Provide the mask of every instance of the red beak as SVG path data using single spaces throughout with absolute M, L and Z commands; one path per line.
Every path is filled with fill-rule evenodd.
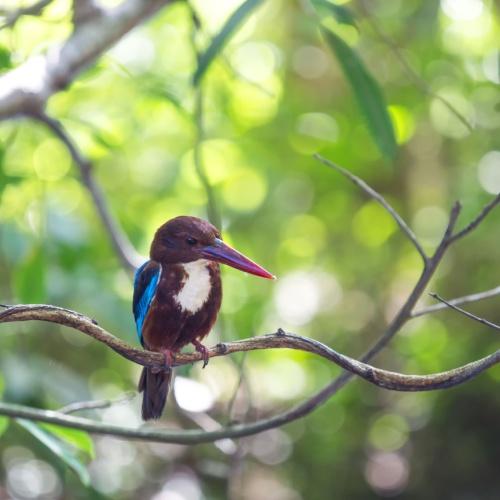
M 276 279 L 276 277 L 260 266 L 242 254 L 223 242 L 222 240 L 216 238 L 214 243 L 203 248 L 202 253 L 204 257 L 210 260 L 225 264 L 242 271 L 251 274 L 268 279 Z

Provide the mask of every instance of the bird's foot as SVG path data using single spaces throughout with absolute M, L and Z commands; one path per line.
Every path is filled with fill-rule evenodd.
M 203 369 L 207 366 L 209 359 L 208 349 L 202 344 L 199 341 L 195 340 L 191 342 L 195 347 L 196 351 L 200 353 L 202 357 L 203 361 Z
M 169 349 L 163 349 L 160 351 L 164 356 L 164 367 L 162 368 L 158 368 L 156 373 L 161 373 L 159 372 L 164 371 L 166 372 L 170 371 L 175 361 L 175 355 L 173 351 Z

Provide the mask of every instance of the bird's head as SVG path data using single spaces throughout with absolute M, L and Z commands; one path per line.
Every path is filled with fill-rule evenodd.
M 219 230 L 208 222 L 199 218 L 188 216 L 179 216 L 168 221 L 157 230 L 151 246 L 150 255 L 152 259 L 158 262 L 167 264 L 192 262 L 200 259 L 204 259 L 225 264 L 245 272 L 268 279 L 276 278 L 263 268 L 242 254 L 223 242 Z

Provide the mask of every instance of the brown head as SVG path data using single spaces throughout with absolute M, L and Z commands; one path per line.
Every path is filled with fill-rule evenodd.
M 152 243 L 150 251 L 151 259 L 164 264 L 183 263 L 193 262 L 200 259 L 204 259 L 222 263 L 251 274 L 270 279 L 275 277 L 263 268 L 223 242 L 219 230 L 207 221 L 192 216 L 179 216 L 168 221 L 157 230 Z

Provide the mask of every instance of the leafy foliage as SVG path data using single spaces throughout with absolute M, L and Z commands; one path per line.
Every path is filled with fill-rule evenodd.
M 74 435 L 75 431 L 65 432 L 58 431 L 57 434 L 37 424 L 37 423 L 22 419 L 18 419 L 17 423 L 48 448 L 77 474 L 82 483 L 87 487 L 90 483 L 90 477 L 83 463 L 77 457 L 73 449 L 68 446 L 68 442 L 75 443 Z M 60 439 L 63 434 L 65 436 L 65 440 Z
M 357 54 L 341 38 L 331 31 L 323 28 L 322 32 L 329 46 L 337 57 L 341 65 L 346 76 L 349 80 L 362 112 L 365 118 L 371 133 L 382 153 L 389 158 L 393 158 L 396 151 L 396 142 L 392 123 L 381 92 L 379 86 L 367 70 Z
M 198 66 L 193 76 L 193 83 L 197 85 L 212 62 L 217 56 L 228 42 L 231 36 L 238 27 L 262 2 L 262 0 L 245 0 L 230 16 L 222 28 L 213 39 L 208 47 L 198 58 Z

